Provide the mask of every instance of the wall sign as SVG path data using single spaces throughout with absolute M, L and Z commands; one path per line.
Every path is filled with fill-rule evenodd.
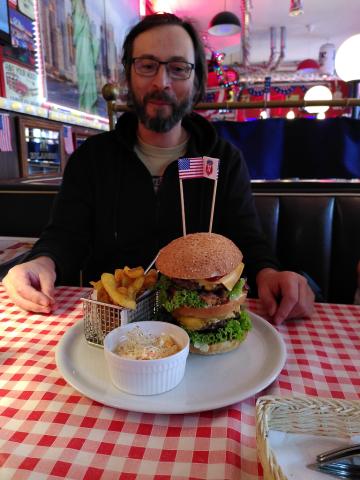
M 35 20 L 34 3 L 34 1 L 32 0 L 18 0 L 18 7 L 21 12 L 26 15 L 33 20 Z
M 38 102 L 38 77 L 37 73 L 27 68 L 25 68 L 15 63 L 8 61 L 3 61 L 3 76 L 5 96 L 9 99 L 28 102 Z

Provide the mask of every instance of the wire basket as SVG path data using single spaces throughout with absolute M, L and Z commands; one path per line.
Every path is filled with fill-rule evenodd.
M 121 307 L 100 302 L 91 298 L 92 292 L 82 299 L 83 303 L 84 323 L 84 331 L 86 340 L 89 344 L 103 347 L 104 336 L 109 332 L 118 327 L 131 322 L 147 320 L 153 320 L 158 310 L 158 302 L 156 293 L 152 291 L 147 291 L 138 299 L 136 309 L 132 310 Z
M 288 480 L 277 462 L 276 457 L 270 447 L 268 439 L 269 430 L 276 430 L 291 433 L 297 433 L 319 435 L 331 437 L 348 438 L 360 434 L 360 401 L 325 399 L 314 397 L 286 397 L 264 396 L 258 398 L 256 405 L 256 437 L 258 454 L 263 468 L 265 480 Z

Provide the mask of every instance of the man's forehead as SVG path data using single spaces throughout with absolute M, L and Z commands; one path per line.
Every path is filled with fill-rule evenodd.
M 155 27 L 140 34 L 135 38 L 133 46 L 133 57 L 144 55 L 151 55 L 161 59 L 167 59 L 171 57 L 178 57 L 193 61 L 194 57 L 194 47 L 190 35 L 181 26 L 175 25 L 168 25 Z

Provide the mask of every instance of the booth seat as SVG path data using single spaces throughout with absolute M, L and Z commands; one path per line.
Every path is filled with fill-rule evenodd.
M 263 189 L 255 188 L 255 200 L 260 220 L 266 235 L 274 252 L 286 269 L 297 271 L 307 276 L 317 294 L 316 300 L 333 303 L 353 303 L 357 282 L 356 266 L 360 258 L 360 183 L 355 187 L 350 184 L 344 189 L 335 186 L 333 191 L 329 191 L 329 185 L 325 184 L 325 188 L 308 188 L 300 183 L 292 187 L 284 185 L 280 189 L 277 183 L 272 187 L 267 181 Z
M 272 248 L 280 259 L 285 268 L 302 272 L 314 283 L 314 288 L 318 290 L 317 300 L 335 303 L 352 303 L 356 287 L 356 265 L 360 257 L 360 183 L 341 183 L 263 182 L 253 182 L 253 190 L 260 220 Z M 0 209 L 1 215 L 0 236 L 38 237 L 48 220 L 58 186 L 43 186 L 22 185 L 0 186 Z M 6 267 L 0 273 L 4 275 Z

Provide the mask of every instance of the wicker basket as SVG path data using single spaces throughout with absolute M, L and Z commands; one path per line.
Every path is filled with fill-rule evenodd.
M 276 430 L 291 433 L 297 433 L 319 435 L 331 437 L 349 438 L 354 435 L 360 435 L 360 401 L 351 401 L 301 396 L 303 397 L 286 397 L 264 396 L 258 398 L 256 406 L 256 434 L 258 454 L 263 468 L 265 480 L 287 480 L 270 447 L 268 440 L 269 430 Z
M 118 327 L 134 321 L 151 320 L 155 317 L 158 307 L 157 295 L 151 291 L 147 291 L 139 299 L 135 310 L 131 310 L 114 305 L 107 304 L 91 299 L 91 291 L 86 298 L 82 298 L 83 303 L 84 323 L 84 331 L 86 340 L 89 344 L 103 347 L 103 340 L 107 333 Z

